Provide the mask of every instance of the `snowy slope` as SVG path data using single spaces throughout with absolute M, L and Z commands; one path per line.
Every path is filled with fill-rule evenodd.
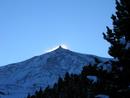
M 97 60 L 97 58 L 100 62 L 104 62 L 108 60 L 108 59 L 103 58 L 91 55 L 87 55 L 74 52 L 70 51 L 71 50 L 64 49 L 61 47 L 59 47 L 59 48 L 51 52 L 38 56 L 36 56 L 28 60 L 22 62 L 11 64 L 1 67 L 0 68 L 0 98 L 25 98 L 25 95 L 26 97 L 28 93 L 34 93 L 36 89 L 39 89 L 40 87 L 44 88 L 48 85 L 53 85 L 57 80 L 59 76 L 63 77 L 66 72 L 79 74 L 83 66 L 86 65 L 91 64 L 95 64 Z

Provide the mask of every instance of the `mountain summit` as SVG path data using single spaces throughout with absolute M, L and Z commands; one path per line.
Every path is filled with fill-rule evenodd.
M 61 48 L 62 49 L 68 49 L 68 47 L 64 44 L 62 44 L 60 45 L 47 50 L 46 52 L 50 52 Z
M 52 51 L 62 51 L 69 50 L 65 48 L 60 45 L 61 46 L 57 46 L 59 47 Z
M 99 57 L 92 55 L 81 54 L 76 52 L 71 51 L 60 46 L 55 50 L 42 55 L 33 57 L 25 61 L 24 61 L 17 63 L 11 64 L 4 66 L 0 67 L 0 97 L 3 98 L 24 98 L 29 93 L 33 94 L 36 90 L 40 88 L 44 88 L 51 84 L 51 86 L 57 81 L 59 77 L 63 77 L 64 76 L 66 72 L 78 74 L 81 72 L 83 66 L 86 65 L 93 64 L 97 64 L 97 60 L 101 63 L 109 59 L 107 59 Z
M 59 49 L 63 47 L 61 46 L 60 44 Z

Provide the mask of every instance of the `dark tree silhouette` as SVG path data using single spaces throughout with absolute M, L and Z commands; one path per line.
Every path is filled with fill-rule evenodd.
M 128 87 L 130 84 L 130 51 L 130 0 L 116 0 L 116 11 L 115 15 L 112 15 L 113 25 L 113 29 L 109 29 L 111 28 L 107 27 L 107 32 L 102 34 L 104 35 L 104 39 L 108 41 L 111 45 L 108 52 L 111 56 L 115 58 L 115 62 L 112 64 L 114 68 L 112 72 L 113 76 L 112 78 L 115 83 L 116 87 L 115 88 L 117 89 L 113 89 L 113 95 L 117 93 L 118 96 L 116 97 L 121 98 L 127 98 L 128 91 L 129 93 Z
M 109 54 L 115 58 L 119 61 L 118 65 L 121 66 L 123 66 L 124 71 L 123 75 L 124 79 L 127 79 L 127 77 L 130 77 L 130 0 L 119 0 L 121 1 L 116 0 L 116 14 L 111 17 L 113 21 L 113 29 L 110 29 L 108 26 L 107 29 L 106 35 L 105 33 L 103 33 L 104 37 L 111 45 L 111 47 L 109 49 Z M 124 80 L 130 82 L 129 78 L 128 80 Z
M 111 17 L 113 21 L 113 29 L 110 29 L 108 26 L 107 29 L 106 35 L 105 33 L 103 33 L 104 37 L 111 45 L 111 47 L 109 49 L 109 54 L 114 57 L 120 60 L 122 60 L 126 58 L 128 58 L 130 61 L 130 55 L 128 55 L 130 47 L 126 46 L 129 44 L 130 40 L 130 26 L 129 28 L 130 24 L 130 1 L 128 0 L 119 0 L 121 1 L 116 0 L 116 14 Z

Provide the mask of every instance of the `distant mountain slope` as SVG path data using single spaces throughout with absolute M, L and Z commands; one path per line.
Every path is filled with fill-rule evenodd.
M 36 56 L 28 60 L 22 62 L 11 64 L 1 67 L 0 68 L 0 98 L 23 98 L 29 93 L 34 93 L 36 89 L 39 89 L 40 87 L 44 88 L 48 85 L 52 85 L 57 81 L 58 77 L 63 77 L 66 72 L 72 73 L 76 73 L 77 74 L 81 72 L 83 66 L 85 65 L 92 64 L 92 65 L 100 62 L 101 63 L 105 62 L 106 61 L 110 59 L 108 59 L 99 57 L 92 55 L 87 55 L 78 53 L 65 49 L 64 49 L 61 47 L 59 47 L 59 48 L 51 52 L 38 56 Z

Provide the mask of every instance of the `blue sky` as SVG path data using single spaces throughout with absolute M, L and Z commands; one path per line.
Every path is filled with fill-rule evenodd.
M 0 56 L 0 65 L 5 65 L 11 63 L 13 63 L 25 60 L 36 55 L 40 55 L 44 53 L 49 49 L 50 49 L 57 46 L 57 45 L 64 44 L 70 48 L 68 49 L 75 51 L 88 54 L 93 54 L 104 57 L 110 57 L 107 53 L 109 44 L 103 39 L 102 32 L 106 32 L 106 26 L 108 26 L 112 27 L 112 21 L 110 18 L 115 9 L 115 4 L 114 0 L 0 0 Z

